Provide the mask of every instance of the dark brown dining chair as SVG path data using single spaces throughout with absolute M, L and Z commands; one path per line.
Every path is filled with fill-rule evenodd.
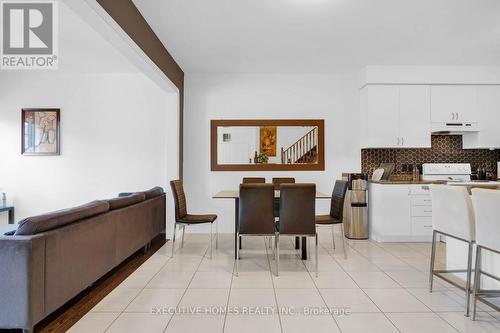
M 276 237 L 276 259 L 277 275 L 279 275 L 279 239 L 282 235 L 306 237 L 315 237 L 315 251 L 316 277 L 318 274 L 318 241 L 315 222 L 315 208 L 316 184 L 308 184 L 302 183 L 300 184 L 282 184 L 280 187 L 280 210 L 278 226 L 278 237 Z
M 348 185 L 348 181 L 337 180 L 334 187 L 331 200 L 330 214 L 326 215 L 316 215 L 316 224 L 319 226 L 332 226 L 332 239 L 333 249 L 335 249 L 334 230 L 334 225 L 341 224 L 341 235 L 343 243 L 344 258 L 347 258 L 344 232 L 343 217 L 344 203 Z
M 242 179 L 242 183 L 244 184 L 255 183 L 265 183 L 266 181 L 266 179 L 262 177 L 245 177 Z
M 295 178 L 294 178 L 288 177 L 290 178 L 272 178 L 272 182 L 275 190 L 279 190 L 281 184 L 286 184 L 295 183 Z M 278 218 L 279 216 L 280 200 L 281 199 L 277 198 L 274 201 L 274 216 Z
M 295 183 L 295 178 L 290 177 L 286 178 L 286 177 L 284 178 L 272 178 L 272 184 L 274 185 L 275 189 L 275 190 L 279 190 L 281 184 L 286 184 Z
M 187 205 L 182 180 L 174 180 L 170 182 L 175 204 L 175 220 L 172 244 L 172 258 L 174 255 L 177 225 L 181 226 L 183 230 L 182 235 L 181 248 L 183 247 L 185 230 L 186 226 L 210 223 L 210 258 L 212 258 L 212 254 L 213 232 L 212 227 L 218 216 L 214 214 L 195 215 L 187 213 Z M 216 243 L 216 250 L 218 247 L 218 221 L 216 224 L 216 235 L 215 239 Z
M 237 244 L 236 249 L 236 274 L 238 277 L 239 271 L 240 249 L 240 236 L 272 236 L 277 237 L 277 232 L 274 220 L 273 208 L 274 188 L 272 184 L 257 184 L 240 184 L 239 193 L 238 220 L 238 228 L 235 236 Z

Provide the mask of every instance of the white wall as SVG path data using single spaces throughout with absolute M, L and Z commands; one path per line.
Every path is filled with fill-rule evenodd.
M 316 182 L 318 191 L 331 192 L 335 180 L 340 178 L 343 171 L 360 171 L 360 153 L 357 121 L 359 116 L 357 80 L 357 73 L 347 76 L 296 74 L 187 74 L 185 79 L 186 91 L 184 121 L 185 126 L 184 133 L 185 156 L 184 163 L 184 181 L 188 204 L 188 210 L 194 213 L 211 212 L 218 214 L 222 232 L 234 232 L 234 203 L 229 200 L 211 199 L 212 194 L 224 189 L 237 189 L 242 177 L 247 176 L 265 176 L 269 182 L 272 177 L 283 176 L 295 177 L 298 182 Z M 325 171 L 241 172 L 210 172 L 210 145 L 209 120 L 214 119 L 239 119 L 291 119 L 298 118 L 325 119 Z M 330 202 L 322 202 L 318 208 L 318 212 L 327 213 Z M 200 227 L 191 231 L 207 231 L 206 227 Z
M 367 84 L 500 84 L 500 66 L 366 66 L 359 74 L 359 88 Z
M 162 186 L 168 191 L 168 179 L 177 177 L 178 145 L 178 101 L 177 94 L 165 92 L 140 73 L 118 74 L 109 73 L 101 74 L 64 73 L 60 71 L 46 72 L 0 72 L 0 191 L 5 191 L 16 206 L 16 219 L 84 203 L 91 200 L 114 197 L 118 192 L 143 190 L 157 185 Z M 22 156 L 20 138 L 21 109 L 27 107 L 55 107 L 61 109 L 61 156 Z M 7 218 L 2 216 L 2 223 Z

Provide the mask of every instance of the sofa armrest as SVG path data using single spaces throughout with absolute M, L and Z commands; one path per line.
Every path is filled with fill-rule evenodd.
M 0 328 L 13 328 L 30 329 L 45 316 L 44 305 L 45 248 L 45 238 L 43 234 L 31 236 L 0 236 Z
M 124 197 L 132 195 L 138 192 L 122 192 L 118 194 L 118 197 Z

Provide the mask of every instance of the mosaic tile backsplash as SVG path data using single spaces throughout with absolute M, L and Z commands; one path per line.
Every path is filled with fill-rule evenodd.
M 500 150 L 476 149 L 462 149 L 462 135 L 436 135 L 432 137 L 432 148 L 400 148 L 366 149 L 361 149 L 362 171 L 371 174 L 378 165 L 384 162 L 395 163 L 395 167 L 394 174 L 401 175 L 408 173 L 408 165 L 417 165 L 420 171 L 422 163 L 471 163 L 473 172 L 479 168 L 484 168 L 488 171 L 497 174 L 496 166 L 498 161 L 500 161 Z

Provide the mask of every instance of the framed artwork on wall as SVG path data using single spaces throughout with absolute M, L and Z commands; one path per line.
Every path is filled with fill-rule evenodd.
M 276 126 L 268 126 L 264 127 L 260 127 L 260 136 L 259 134 L 260 142 L 260 153 L 264 153 L 267 156 L 275 157 L 276 155 L 277 128 Z
M 60 109 L 40 109 L 36 108 L 26 109 L 22 109 L 22 119 L 21 123 L 22 141 L 21 151 L 22 155 L 45 156 L 56 155 L 60 155 Z

